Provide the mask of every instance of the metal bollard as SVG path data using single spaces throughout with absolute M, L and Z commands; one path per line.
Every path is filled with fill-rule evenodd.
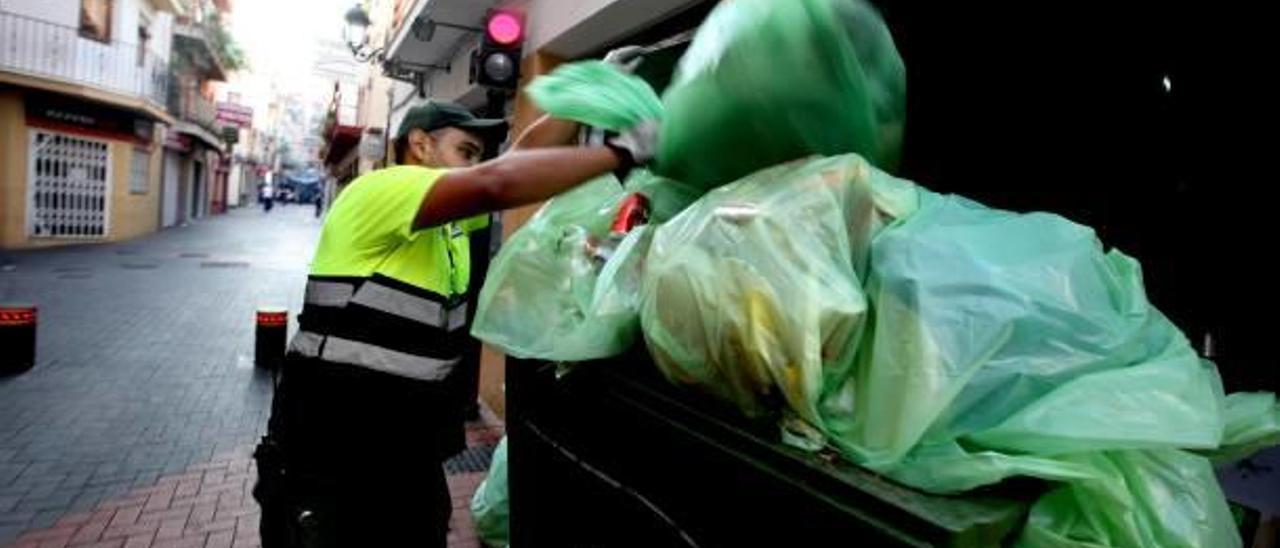
M 282 363 L 285 352 L 288 323 L 288 314 L 287 309 L 278 307 L 262 307 L 257 310 L 256 317 L 255 352 L 255 366 L 272 369 L 276 368 Z
M 0 375 L 19 374 L 34 367 L 37 323 L 37 307 L 33 305 L 0 304 L 0 350 Z

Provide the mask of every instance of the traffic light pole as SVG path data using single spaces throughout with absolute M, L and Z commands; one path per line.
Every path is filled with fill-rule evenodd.
M 495 222 L 486 230 L 472 232 L 469 239 L 471 262 L 471 276 L 468 287 L 467 299 L 469 303 L 467 323 L 469 329 L 478 308 L 478 296 L 487 274 L 494 251 L 494 239 L 500 239 L 501 231 L 501 223 Z M 478 339 L 468 338 L 462 353 L 464 366 L 461 371 L 467 392 L 465 415 L 468 420 L 479 419 L 479 370 L 482 347 Z M 487 88 L 487 103 L 481 113 L 484 118 L 505 118 L 505 113 L 508 91 L 500 89 Z M 501 142 L 487 144 L 485 160 L 496 156 Z
M 506 105 L 508 94 L 507 90 L 492 88 L 486 89 L 487 95 L 487 100 L 484 114 L 482 115 L 486 118 L 505 118 L 506 112 Z

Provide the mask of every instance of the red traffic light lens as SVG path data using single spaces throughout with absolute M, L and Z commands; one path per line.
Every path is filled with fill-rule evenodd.
M 487 26 L 487 32 L 491 40 L 502 45 L 511 45 L 517 42 L 521 38 L 522 30 L 522 24 L 518 17 L 510 13 L 500 12 L 493 15 L 489 20 Z

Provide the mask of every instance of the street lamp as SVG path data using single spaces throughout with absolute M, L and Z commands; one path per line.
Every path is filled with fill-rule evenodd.
M 368 46 L 368 40 L 367 31 L 372 22 L 362 6 L 358 4 L 348 10 L 344 17 L 346 24 L 344 31 L 344 37 L 348 46 L 358 61 L 365 62 L 382 54 L 382 49 L 373 49 Z
M 427 71 L 434 70 L 449 72 L 449 65 L 440 65 L 417 63 L 387 58 L 385 47 L 372 48 L 369 44 L 368 29 L 372 21 L 361 5 L 356 4 L 345 13 L 344 18 L 345 22 L 344 37 L 353 56 L 360 62 L 372 62 L 381 66 L 385 75 L 390 78 L 412 84 L 420 97 L 425 97 L 425 76 Z

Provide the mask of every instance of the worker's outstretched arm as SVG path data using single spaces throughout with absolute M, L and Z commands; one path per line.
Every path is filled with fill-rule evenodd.
M 489 212 L 498 211 L 542 201 L 601 175 L 632 166 L 647 163 L 653 156 L 657 130 L 657 123 L 645 123 L 610 140 L 610 146 L 580 147 L 558 147 L 512 151 L 502 156 L 471 168 L 452 170 L 439 178 L 420 206 L 414 225 L 414 229 L 423 229 Z
M 567 145 L 573 142 L 579 132 L 579 124 L 572 121 L 554 118 L 548 115 L 544 115 L 520 134 L 511 146 L 511 150 L 522 150 Z

